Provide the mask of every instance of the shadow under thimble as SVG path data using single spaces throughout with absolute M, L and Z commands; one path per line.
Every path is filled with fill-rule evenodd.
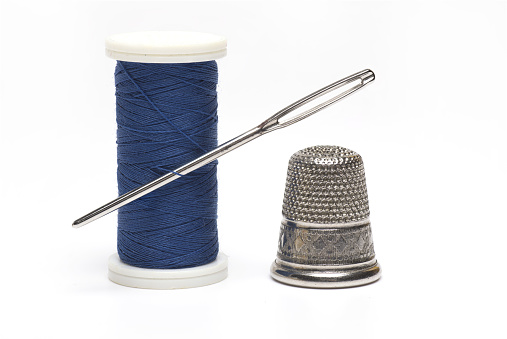
M 334 288 L 358 286 L 374 282 L 380 278 L 381 270 L 375 256 L 369 217 L 369 208 L 364 168 L 361 156 L 352 150 L 337 146 L 313 146 L 294 153 L 289 162 L 282 212 L 283 216 L 281 224 L 277 257 L 271 268 L 271 275 L 277 281 L 296 286 L 320 288 Z

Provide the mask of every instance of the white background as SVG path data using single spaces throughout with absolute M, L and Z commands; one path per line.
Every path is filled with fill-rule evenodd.
M 1 338 L 148 338 L 152 337 L 247 338 L 350 338 L 505 337 L 506 289 L 505 253 L 507 233 L 505 217 L 507 102 L 507 7 L 505 2 L 299 1 L 242 2 L 103 2 L 1 1 L 1 245 Z M 255 125 L 285 105 L 325 85 L 364 68 L 375 70 L 377 80 L 363 91 L 301 123 L 267 135 L 219 160 L 219 228 L 221 249 L 229 255 L 229 278 L 218 284 L 197 289 L 166 291 L 138 290 L 115 285 L 107 279 L 107 257 L 116 251 L 116 217 L 112 214 L 80 229 L 70 228 L 73 220 L 116 196 L 114 61 L 104 57 L 104 38 L 109 34 L 141 30 L 185 30 L 211 32 L 229 37 L 228 56 L 219 61 L 219 135 L 222 142 Z M 292 152 L 317 144 L 341 145 L 359 152 L 365 161 L 374 241 L 383 276 L 379 282 L 363 287 L 338 290 L 298 289 L 277 283 L 269 277 L 269 267 L 275 258 L 287 162 Z

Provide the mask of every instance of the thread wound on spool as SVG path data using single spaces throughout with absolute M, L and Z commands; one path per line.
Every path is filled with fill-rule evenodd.
M 217 97 L 216 88 L 218 77 L 216 61 L 175 64 L 159 64 L 137 63 L 118 61 L 115 74 L 117 106 L 118 186 L 120 195 L 153 180 L 215 148 L 217 144 Z M 118 220 L 118 253 L 122 261 L 133 266 L 145 268 L 186 268 L 204 265 L 215 260 L 218 253 L 217 212 L 217 183 L 216 176 L 217 162 L 215 161 L 119 209 Z

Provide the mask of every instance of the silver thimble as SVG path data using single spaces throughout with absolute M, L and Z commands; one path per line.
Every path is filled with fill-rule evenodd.
M 361 156 L 352 150 L 337 146 L 314 146 L 299 151 L 291 156 L 289 163 L 282 211 L 283 217 L 281 224 L 277 257 L 271 268 L 271 275 L 275 280 L 292 285 L 319 288 L 333 288 L 357 286 L 374 282 L 380 278 L 381 270 L 375 256 L 370 224 L 368 200 L 363 162 Z

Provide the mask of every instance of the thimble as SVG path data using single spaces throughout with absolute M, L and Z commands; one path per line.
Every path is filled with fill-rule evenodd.
M 374 282 L 380 278 L 381 270 L 375 256 L 370 224 L 368 200 L 363 162 L 361 156 L 352 150 L 337 146 L 314 146 L 299 151 L 292 155 L 289 162 L 282 211 L 283 217 L 281 223 L 277 257 L 271 268 L 271 275 L 277 281 L 296 286 L 320 288 L 334 288 L 358 286 Z

